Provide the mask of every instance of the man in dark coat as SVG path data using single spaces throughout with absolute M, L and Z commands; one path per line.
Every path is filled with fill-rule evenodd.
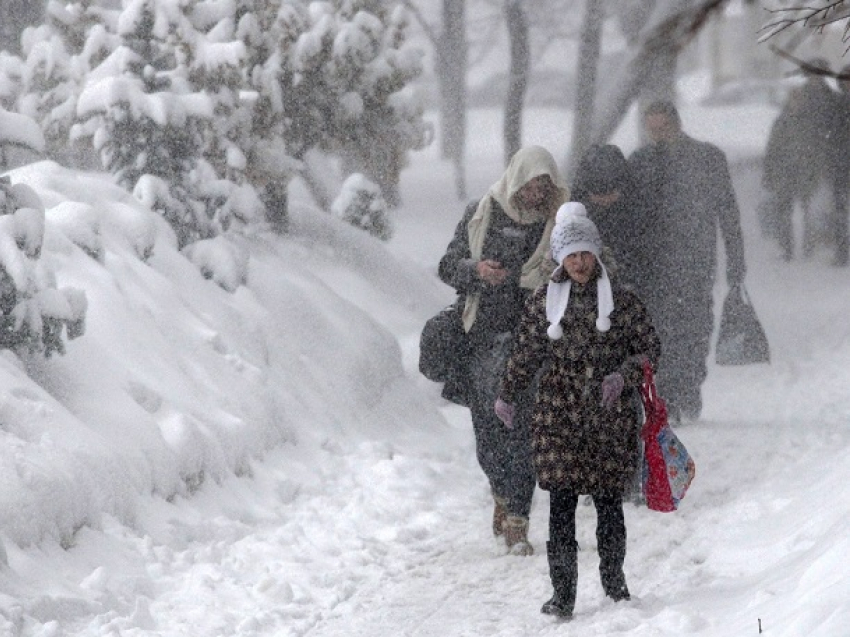
M 513 354 L 509 360 L 494 410 L 508 427 L 514 425 L 510 407 L 539 378 L 531 427 L 535 469 L 540 487 L 550 491 L 549 539 L 547 553 L 554 594 L 540 611 L 567 618 L 573 613 L 577 582 L 577 549 L 575 537 L 575 514 L 579 494 L 590 494 L 596 509 L 600 576 L 605 593 L 616 601 L 630 599 L 623 569 L 626 552 L 626 531 L 622 500 L 631 483 L 638 463 L 637 437 L 641 421 L 640 403 L 634 399 L 643 379 L 642 364 L 647 359 L 655 366 L 660 355 L 659 340 L 643 304 L 634 293 L 613 283 L 600 256 L 602 245 L 599 233 L 581 203 L 569 202 L 559 209 L 551 238 L 552 252 L 558 265 L 548 284 L 535 291 L 525 308 Z
M 840 267 L 847 266 L 850 261 L 850 223 L 848 206 L 850 202 L 850 65 L 846 65 L 841 70 L 838 82 L 839 91 L 836 121 L 836 132 L 833 140 L 835 149 L 834 180 L 835 212 L 833 227 L 835 238 L 835 251 L 833 264 Z
M 529 555 L 534 551 L 527 538 L 529 514 L 536 482 L 532 462 L 525 401 L 519 401 L 518 426 L 511 430 L 504 429 L 493 411 L 499 379 L 513 344 L 513 338 L 525 301 L 532 290 L 544 282 L 554 267 L 549 256 L 549 236 L 558 207 L 569 199 L 569 192 L 559 175 L 554 159 L 549 152 L 538 146 L 529 146 L 516 153 L 502 177 L 492 186 L 481 200 L 468 206 L 439 265 L 439 277 L 457 290 L 469 347 L 469 404 L 475 436 L 478 462 L 488 479 L 494 500 L 493 534 L 503 536 L 508 549 L 515 554 Z
M 730 288 L 741 283 L 745 274 L 744 250 L 739 211 L 725 154 L 712 144 L 695 140 L 683 132 L 678 111 L 671 102 L 661 101 L 650 105 L 644 113 L 644 124 L 652 143 L 634 152 L 629 160 L 638 193 L 638 213 L 648 229 L 647 244 L 649 263 L 641 274 L 643 298 L 659 332 L 664 352 L 664 365 L 658 370 L 657 381 L 660 394 L 666 399 L 672 420 L 696 420 L 702 411 L 701 387 L 707 376 L 707 363 L 714 320 L 713 291 L 717 267 L 717 230 L 719 226 L 725 246 L 727 282 Z
M 785 261 L 791 260 L 794 255 L 793 215 L 795 202 L 801 202 L 805 212 L 818 186 L 825 181 L 833 191 L 835 209 L 841 208 L 846 195 L 843 185 L 847 176 L 841 154 L 842 136 L 841 98 L 828 84 L 822 75 L 806 70 L 807 79 L 804 84 L 792 91 L 772 126 L 768 138 L 763 162 L 762 185 L 771 195 L 764 222 L 769 235 L 777 238 Z M 804 220 L 803 250 L 807 255 L 814 249 L 815 235 L 815 222 L 807 216 Z M 829 69 L 828 62 L 817 57 L 809 62 L 810 69 Z M 835 218 L 835 214 L 829 214 L 830 221 Z

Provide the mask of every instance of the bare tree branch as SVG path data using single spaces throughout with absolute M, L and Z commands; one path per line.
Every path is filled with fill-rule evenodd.
M 711 16 L 726 4 L 729 0 L 706 0 L 691 8 L 683 8 L 681 12 L 672 14 L 650 31 L 645 41 L 647 49 L 656 50 L 672 46 L 680 50 L 696 36 Z
M 767 11 L 776 16 L 765 24 L 759 31 L 763 32 L 758 41 L 763 42 L 794 26 L 800 25 L 821 34 L 826 26 L 844 21 L 845 23 L 842 41 L 847 42 L 850 38 L 850 7 L 846 0 L 833 0 L 820 7 L 802 6 L 768 9 Z
M 837 72 L 814 65 L 801 59 L 786 51 L 775 46 L 769 46 L 770 50 L 793 63 L 802 70 L 806 71 L 811 74 L 834 78 L 838 80 L 850 80 L 850 73 L 845 73 Z
M 641 30 L 642 35 L 636 44 L 631 58 L 612 81 L 608 82 L 608 88 L 598 101 L 602 107 L 595 117 L 591 139 L 594 143 L 603 143 L 610 138 L 647 79 L 653 62 L 663 55 L 666 50 L 679 51 L 697 34 L 714 12 L 723 8 L 728 0 L 700 0 L 692 4 L 663 5 L 656 18 L 650 20 Z

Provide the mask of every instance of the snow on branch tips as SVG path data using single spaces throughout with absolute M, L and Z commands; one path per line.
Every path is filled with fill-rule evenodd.
M 380 187 L 360 173 L 353 173 L 344 181 L 340 193 L 332 205 L 332 212 L 339 218 L 356 227 L 366 231 L 370 234 L 382 240 L 388 240 L 392 235 L 392 229 L 387 212 L 387 205 L 382 195 Z

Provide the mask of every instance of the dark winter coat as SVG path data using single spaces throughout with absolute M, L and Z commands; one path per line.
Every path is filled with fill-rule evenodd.
M 489 286 L 480 279 L 476 272 L 476 262 L 471 256 L 469 242 L 468 225 L 477 208 L 478 201 L 469 204 L 439 264 L 438 273 L 441 280 L 457 290 L 461 308 L 467 293 L 481 292 L 481 297 L 477 319 L 469 333 L 469 338 L 476 342 L 490 342 L 497 334 L 514 331 L 530 291 L 519 286 L 522 266 L 532 255 L 540 242 L 546 222 L 530 224 L 519 224 L 508 217 L 502 210 L 500 205 L 494 200 L 492 214 L 483 249 L 483 258 L 497 260 L 511 273 L 501 286 Z
M 834 118 L 835 130 L 832 136 L 834 171 L 834 177 L 839 187 L 848 188 L 848 180 L 850 180 L 850 92 L 846 89 L 838 94 Z M 844 210 L 837 213 L 846 215 L 848 211 Z
M 540 487 L 547 490 L 562 489 L 578 493 L 622 493 L 631 485 L 638 462 L 638 440 L 641 418 L 637 391 L 642 380 L 642 362 L 646 357 L 655 364 L 660 356 L 659 340 L 643 304 L 634 293 L 614 285 L 614 311 L 610 316 L 612 325 L 608 333 L 596 330 L 597 306 L 596 282 L 592 281 L 585 285 L 572 284 L 569 303 L 561 324 L 564 330 L 563 339 L 551 340 L 547 334 L 546 303 L 546 285 L 537 289 L 527 303 L 519 328 L 515 347 L 502 380 L 500 397 L 510 403 L 530 385 L 539 369 L 543 368 L 536 397 L 531 428 L 535 468 Z M 606 410 L 601 405 L 601 384 L 604 377 L 616 370 L 624 376 L 626 388 L 612 409 Z
M 744 253 L 739 210 L 725 154 L 718 147 L 683 135 L 672 143 L 648 145 L 636 151 L 628 160 L 637 189 L 637 213 L 645 226 L 648 256 L 638 290 L 655 320 L 679 322 L 685 332 L 712 333 L 713 317 L 710 310 L 717 265 L 717 230 L 719 226 L 725 247 L 728 283 L 742 281 L 745 271 Z
M 764 157 L 762 183 L 767 190 L 777 193 L 787 193 L 788 197 L 806 200 L 811 196 L 821 179 L 830 178 L 840 169 L 846 140 L 843 129 L 841 96 L 830 88 L 823 78 L 812 78 L 791 94 L 773 124 L 769 135 Z
M 591 220 L 595 223 L 606 246 L 612 253 L 618 279 L 622 284 L 636 287 L 641 273 L 647 268 L 651 252 L 646 235 L 648 229 L 641 217 L 637 208 L 634 182 L 626 159 L 618 147 L 610 145 L 593 145 L 584 154 L 577 170 L 572 190 L 572 199 L 584 205 Z M 619 193 L 619 199 L 606 207 L 590 200 L 592 195 L 607 195 L 615 191 Z M 612 264 L 606 260 L 606 267 L 610 268 Z

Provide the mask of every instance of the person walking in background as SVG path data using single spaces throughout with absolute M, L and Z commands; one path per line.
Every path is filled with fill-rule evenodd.
M 517 428 L 506 430 L 492 411 L 499 380 L 513 343 L 513 337 L 525 301 L 530 292 L 545 281 L 553 266 L 549 253 L 549 236 L 558 207 L 569 199 L 569 191 L 559 175 L 554 157 L 542 147 L 532 146 L 517 151 L 502 176 L 480 200 L 469 204 L 438 267 L 440 279 L 457 290 L 470 347 L 469 375 L 469 405 L 475 437 L 477 459 L 488 480 L 494 500 L 492 527 L 494 535 L 503 537 L 511 553 L 529 555 L 534 551 L 528 540 L 528 520 L 536 482 L 532 465 L 528 428 L 526 424 L 527 402 L 522 396 L 517 399 Z
M 846 267 L 850 261 L 850 205 L 850 65 L 846 65 L 839 72 L 838 86 L 839 90 L 834 141 L 835 152 L 834 159 L 834 172 L 833 176 L 835 204 L 833 226 L 835 241 L 835 251 L 833 261 L 833 266 Z
M 828 62 L 820 57 L 811 60 L 803 71 L 807 79 L 802 85 L 791 92 L 770 130 L 763 160 L 762 185 L 770 195 L 761 220 L 767 236 L 777 239 L 784 260 L 789 261 L 794 257 L 794 235 L 793 220 L 796 201 L 803 207 L 803 253 L 807 256 L 813 252 L 817 238 L 810 204 L 819 186 L 826 181 L 833 199 L 834 211 L 846 207 L 846 164 L 841 161 L 842 139 L 846 139 L 841 118 L 841 97 L 816 70 L 830 71 Z M 837 216 L 831 211 L 828 217 L 831 223 Z
M 643 418 L 636 396 L 643 378 L 642 365 L 646 359 L 657 365 L 660 355 L 660 341 L 642 301 L 634 293 L 613 283 L 600 256 L 603 245 L 598 231 L 581 203 L 571 202 L 560 207 L 551 237 L 552 253 L 558 265 L 549 282 L 530 297 L 520 323 L 516 345 L 507 365 L 493 410 L 508 428 L 514 426 L 514 407 L 539 375 L 531 427 L 534 464 L 539 485 L 550 492 L 549 539 L 547 546 L 549 573 L 555 594 L 542 606 L 541 612 L 569 619 L 574 609 L 578 573 L 575 513 L 579 495 L 589 493 L 596 508 L 600 579 L 606 595 L 616 601 L 631 599 L 623 571 L 627 541 L 622 496 L 630 488 L 639 457 L 635 441 Z
M 583 204 L 589 216 L 605 239 L 605 247 L 613 253 L 606 259 L 609 271 L 615 268 L 620 284 L 635 287 L 639 295 L 640 274 L 646 267 L 650 257 L 645 235 L 646 227 L 636 210 L 634 183 L 628 163 L 620 148 L 611 144 L 590 146 L 581 157 L 572 186 L 572 200 Z
M 659 100 L 645 110 L 643 121 L 651 143 L 635 151 L 628 159 L 637 189 L 637 214 L 647 229 L 646 236 L 651 259 L 640 273 L 643 298 L 658 330 L 664 350 L 664 364 L 657 373 L 658 390 L 667 402 L 671 422 L 698 420 L 702 410 L 701 387 L 707 376 L 707 361 L 714 324 L 713 289 L 717 272 L 717 235 L 719 226 L 725 246 L 727 284 L 731 288 L 742 283 L 746 272 L 740 215 L 725 153 L 712 144 L 695 140 L 683 132 L 678 111 L 672 103 Z

